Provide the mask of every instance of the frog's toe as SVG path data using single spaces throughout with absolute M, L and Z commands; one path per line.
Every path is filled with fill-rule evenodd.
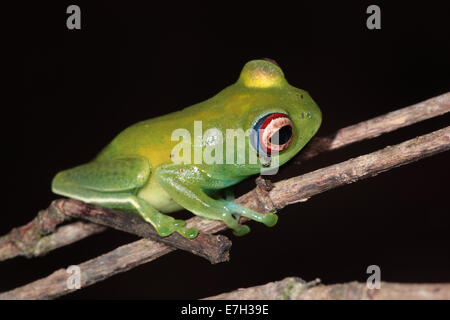
M 175 220 L 173 224 L 174 227 L 177 228 L 184 227 L 186 223 L 184 220 Z
M 157 231 L 159 236 L 164 237 L 168 236 L 174 232 L 176 230 L 170 226 L 162 226 L 157 229 Z
M 184 228 L 180 228 L 176 231 L 184 237 L 190 239 L 196 238 L 198 234 L 198 229 L 194 228 L 186 228 L 182 227 Z
M 246 225 L 239 225 L 239 227 L 234 229 L 233 232 L 234 235 L 237 236 L 241 236 L 245 235 L 250 232 L 250 228 Z
M 276 214 L 272 213 L 267 213 L 269 214 L 264 214 L 264 218 L 263 216 L 262 221 L 266 226 L 270 227 L 272 227 L 277 224 L 278 218 L 278 216 Z

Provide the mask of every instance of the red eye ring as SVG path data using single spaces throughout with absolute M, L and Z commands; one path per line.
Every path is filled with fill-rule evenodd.
M 287 115 L 282 113 L 273 113 L 268 116 L 261 125 L 259 129 L 259 143 L 261 148 L 265 153 L 269 155 L 273 153 L 278 153 L 288 148 L 292 140 L 294 134 L 293 130 L 293 126 L 291 121 Z M 289 131 L 288 136 L 285 136 L 281 144 L 272 143 L 271 139 L 275 133 L 286 127 Z

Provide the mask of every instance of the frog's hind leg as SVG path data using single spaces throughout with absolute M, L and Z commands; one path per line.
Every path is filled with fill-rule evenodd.
M 224 189 L 224 194 L 225 200 L 229 201 L 233 201 L 235 200 L 235 196 L 234 187 L 232 186 Z
M 162 214 L 154 208 L 146 201 L 136 195 L 138 190 L 146 184 L 151 174 L 151 166 L 148 160 L 142 157 L 131 157 L 111 160 L 100 160 L 89 163 L 58 173 L 53 180 L 52 185 L 52 189 L 54 193 L 73 198 L 89 203 L 95 204 L 113 209 L 129 210 L 137 213 L 145 220 L 154 226 L 160 236 L 167 236 L 176 231 L 185 237 L 190 238 L 194 238 L 198 233 L 196 229 L 184 227 L 185 223 L 183 220 L 177 220 L 172 217 Z

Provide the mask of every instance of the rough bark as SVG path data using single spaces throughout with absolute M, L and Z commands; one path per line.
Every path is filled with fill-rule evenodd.
M 341 129 L 336 133 L 326 137 L 316 137 L 309 143 L 307 148 L 300 153 L 296 161 L 305 161 L 323 152 L 337 149 L 362 140 L 369 139 L 394 130 L 434 117 L 450 112 L 450 93 L 446 93 L 420 103 L 347 127 Z M 0 238 L 0 261 L 19 256 L 33 257 L 43 255 L 49 251 L 80 240 L 94 234 L 105 230 L 105 228 L 87 223 L 77 223 L 54 230 L 57 225 L 69 219 L 68 215 L 51 217 L 58 213 L 51 206 L 42 212 L 45 216 L 39 216 L 26 225 L 12 230 L 9 234 Z M 270 204 L 268 208 L 274 207 L 267 192 L 273 187 L 266 181 L 258 179 L 255 191 L 258 199 L 263 199 L 262 203 Z M 47 219 L 46 214 L 51 214 Z
M 323 137 L 315 137 L 301 153 L 296 157 L 296 161 L 300 162 L 311 158 L 321 153 L 341 148 L 348 145 L 368 139 L 374 138 L 381 135 L 413 124 L 422 121 L 444 114 L 450 111 L 450 92 L 438 96 L 427 100 L 371 119 L 363 122 L 340 129 L 336 133 Z
M 36 219 L 23 227 L 15 229 L 0 240 L 0 261 L 17 255 L 34 256 L 39 256 L 58 246 L 69 243 L 74 239 L 90 232 L 100 232 L 104 230 L 105 226 L 137 235 L 146 238 L 155 240 L 175 248 L 187 251 L 205 258 L 213 264 L 228 261 L 231 242 L 228 238 L 222 235 L 215 235 L 200 233 L 194 240 L 187 240 L 176 232 L 167 237 L 160 237 L 152 226 L 137 215 L 88 204 L 72 199 L 59 199 L 52 202 L 48 209 L 41 211 Z M 65 226 L 57 234 L 47 235 L 50 231 L 54 229 L 56 224 L 72 219 L 76 218 L 86 220 L 93 223 L 78 223 L 74 226 L 81 230 L 75 230 L 73 225 Z
M 206 298 L 204 300 L 450 300 L 450 284 L 434 283 L 414 284 L 416 283 L 398 283 L 380 282 L 380 289 L 370 289 L 366 283 L 352 282 L 340 284 L 324 285 L 318 285 L 319 281 L 306 282 L 300 278 L 294 277 L 289 277 L 280 281 L 272 282 L 263 285 L 240 289 L 230 292 Z
M 260 197 L 261 191 L 253 190 L 235 201 L 247 207 L 262 212 L 268 212 L 301 201 L 305 201 L 312 196 L 333 188 L 352 183 L 388 170 L 450 149 L 450 126 L 445 128 L 369 154 L 318 170 L 313 172 L 276 183 L 270 191 L 263 190 L 264 197 Z M 141 240 L 118 248 L 104 255 L 81 264 L 82 276 L 82 285 L 86 286 L 97 282 L 168 253 L 174 250 L 174 248 L 152 240 Z M 47 277 L 5 293 L 0 294 L 0 299 L 25 299 L 52 298 L 71 292 L 66 286 L 66 280 L 69 276 L 63 268 Z M 211 221 L 195 217 L 187 221 L 188 226 L 198 227 L 203 233 L 214 233 L 227 228 L 221 221 Z

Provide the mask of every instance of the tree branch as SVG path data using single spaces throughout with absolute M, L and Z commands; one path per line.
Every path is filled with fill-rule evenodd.
M 411 106 L 400 109 L 371 119 L 360 123 L 343 128 L 331 135 L 323 137 L 315 137 L 301 153 L 296 158 L 296 162 L 304 161 L 324 152 L 335 150 L 354 143 L 373 138 L 385 133 L 391 132 L 400 128 L 450 112 L 450 92 L 441 95 L 416 104 Z
M 305 201 L 312 196 L 342 185 L 349 184 L 394 168 L 450 149 L 450 126 L 442 129 L 369 154 L 299 176 L 275 183 L 273 189 L 269 191 L 254 189 L 235 201 L 253 210 L 264 212 L 282 208 L 293 203 Z M 149 240 L 141 240 L 118 248 L 106 254 L 79 265 L 82 271 L 82 286 L 86 286 L 105 279 L 117 273 L 125 271 L 175 250 L 164 244 Z M 47 277 L 5 293 L 0 294 L 0 299 L 22 299 L 53 298 L 71 292 L 65 285 L 68 276 L 63 268 Z M 187 225 L 199 228 L 203 233 L 214 233 L 228 228 L 221 222 L 202 219 L 195 217 L 188 220 Z
M 188 241 L 176 232 L 167 237 L 160 237 L 152 226 L 140 217 L 129 213 L 109 209 L 81 202 L 74 199 L 59 199 L 52 202 L 49 208 L 40 212 L 37 217 L 28 224 L 16 229 L 0 239 L 0 259 L 4 260 L 10 257 L 24 255 L 28 257 L 42 255 L 62 244 L 71 241 L 75 238 L 90 232 L 99 232 L 106 229 L 98 225 L 106 226 L 160 242 L 179 249 L 187 251 L 205 258 L 213 264 L 228 261 L 231 242 L 228 238 L 222 235 L 200 234 L 194 239 Z M 72 227 L 66 226 L 59 232 L 45 237 L 41 237 L 54 230 L 56 224 L 72 219 L 77 218 L 92 222 L 92 224 L 84 223 L 75 225 L 81 230 L 77 230 Z
M 176 232 L 166 237 L 160 237 L 154 227 L 137 215 L 115 210 L 109 209 L 94 205 L 88 204 L 72 199 L 60 199 L 55 201 L 56 205 L 64 214 L 74 218 L 80 218 L 98 224 L 104 225 L 119 230 L 134 234 L 145 238 L 154 240 L 175 248 L 190 252 L 208 260 L 213 264 L 224 262 L 229 260 L 229 251 L 232 243 L 228 238 L 222 235 L 213 235 L 200 232 L 196 238 L 188 240 Z
M 411 106 L 341 129 L 334 134 L 326 137 L 315 137 L 294 161 L 305 161 L 323 152 L 334 150 L 362 140 L 369 139 L 424 120 L 444 114 L 450 111 L 450 92 Z M 43 255 L 49 251 L 80 240 L 94 234 L 101 232 L 107 229 L 90 223 L 77 223 L 54 230 L 57 225 L 70 219 L 67 215 L 60 216 L 56 219 L 38 215 L 33 221 L 26 225 L 13 230 L 8 234 L 0 238 L 0 261 L 9 259 L 18 256 L 34 257 Z M 255 190 L 259 198 L 267 198 L 266 187 L 261 186 Z M 42 213 L 47 215 L 46 211 L 51 210 L 50 216 L 56 213 L 51 206 Z M 271 206 L 268 198 L 264 201 Z
M 81 271 L 81 287 L 85 287 L 110 277 L 120 272 L 124 272 L 142 264 L 149 262 L 163 255 L 175 250 L 175 248 L 147 239 L 142 239 L 132 243 L 118 247 L 110 252 L 90 260 L 78 265 Z M 74 289 L 69 289 L 66 283 L 69 276 L 65 269 L 59 269 L 47 277 L 33 282 L 26 285 L 4 293 L 0 293 L 0 300 L 22 299 L 52 299 L 69 293 L 74 291 Z
M 59 230 L 61 237 L 54 234 L 52 240 L 45 236 L 55 231 L 56 226 L 72 218 L 63 214 L 52 204 L 45 210 L 41 210 L 35 218 L 27 224 L 18 228 L 12 229 L 7 235 L 0 237 L 0 261 L 18 256 L 35 257 L 44 254 L 47 250 L 51 250 L 61 246 L 71 243 L 70 234 L 75 233 L 79 236 L 82 235 L 86 236 L 94 233 L 102 231 L 102 228 L 87 228 L 88 232 L 81 232 L 81 230 L 86 230 L 85 224 L 77 224 L 76 226 L 79 230 L 72 228 L 72 232 L 67 232 L 69 229 Z
M 450 300 L 450 284 L 431 283 L 427 284 L 418 284 L 396 283 L 380 282 L 380 289 L 369 289 L 366 283 L 351 282 L 342 284 L 324 285 L 318 285 L 320 280 L 308 282 L 296 277 L 289 277 L 280 281 L 272 282 L 263 285 L 246 288 L 206 298 L 204 300 L 362 300 L 437 300 Z

